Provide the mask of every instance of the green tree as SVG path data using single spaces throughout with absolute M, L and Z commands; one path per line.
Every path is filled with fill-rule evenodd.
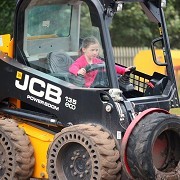
M 180 1 L 178 0 L 169 0 L 167 4 L 168 5 L 165 11 L 165 15 L 167 22 L 167 27 L 170 40 L 171 46 L 172 48 L 176 48 L 180 49 Z
M 0 34 L 12 34 L 13 28 L 13 23 L 15 8 L 16 0 L 8 0 L 10 1 L 5 0 L 1 0 L 0 7 Z
M 152 39 L 157 37 L 159 35 L 157 25 L 149 22 L 140 7 L 138 3 L 131 3 L 129 4 L 125 4 L 123 11 L 116 14 L 113 20 L 113 22 L 110 28 L 111 38 L 112 36 L 112 42 L 114 46 L 149 46 Z M 180 49 L 180 0 L 168 0 L 167 4 L 167 8 L 165 8 L 165 14 L 168 32 L 170 40 L 171 46 L 172 48 L 176 48 Z M 18 0 L 1 0 L 0 7 L 1 11 L 0 12 L 0 34 L 5 34 L 9 33 L 12 34 L 13 28 L 14 16 L 16 1 Z M 88 18 L 83 17 L 87 20 L 87 26 L 88 24 Z M 85 19 L 83 23 L 85 23 Z
M 155 24 L 150 22 L 144 14 L 144 13 L 141 9 L 140 5 L 136 3 L 132 3 L 130 4 L 125 4 L 122 12 L 117 13 L 114 18 L 110 30 L 111 35 L 113 44 L 115 46 L 150 46 L 150 43 L 152 39 L 158 37 L 159 33 L 158 32 L 158 28 Z M 165 11 L 166 22 L 169 36 L 172 49 L 173 48 L 180 48 L 180 41 L 177 40 L 180 39 L 180 5 L 179 7 L 180 2 L 175 0 L 169 0 L 167 5 L 168 5 Z

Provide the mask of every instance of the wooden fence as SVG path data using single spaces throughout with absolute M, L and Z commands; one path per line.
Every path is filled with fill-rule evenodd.
M 133 61 L 134 57 L 140 50 L 147 49 L 146 47 L 113 47 L 113 51 L 115 59 L 115 62 L 125 66 L 131 66 L 133 65 Z
M 134 65 L 133 60 L 136 54 L 141 50 L 148 49 L 147 47 L 113 47 L 113 51 L 115 59 L 115 62 L 128 67 L 129 66 L 130 66 Z M 180 90 L 180 65 L 177 66 L 174 66 L 175 75 L 177 84 Z

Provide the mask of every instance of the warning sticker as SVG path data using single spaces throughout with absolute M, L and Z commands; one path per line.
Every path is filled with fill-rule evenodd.
M 121 131 L 117 131 L 117 138 L 119 141 L 122 137 Z
M 3 46 L 3 39 L 1 35 L 0 38 L 0 46 Z
M 50 21 L 48 19 L 47 21 L 43 21 L 42 26 L 45 27 L 49 27 L 50 25 Z

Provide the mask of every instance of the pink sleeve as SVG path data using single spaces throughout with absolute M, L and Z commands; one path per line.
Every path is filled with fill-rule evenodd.
M 77 59 L 69 68 L 69 72 L 77 76 L 77 74 L 80 68 L 81 70 L 82 67 L 82 60 L 81 59 Z
M 116 71 L 118 74 L 122 74 L 122 76 L 125 72 L 125 70 L 126 68 L 116 65 L 115 64 Z

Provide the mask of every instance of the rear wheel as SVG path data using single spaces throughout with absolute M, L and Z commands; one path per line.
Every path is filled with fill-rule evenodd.
M 138 123 L 133 130 L 129 138 L 127 149 L 127 158 L 131 173 L 133 176 L 135 178 L 143 180 L 154 179 L 158 180 L 162 179 L 167 180 L 176 180 L 180 179 L 180 122 L 180 118 L 176 116 L 162 113 L 154 113 L 147 116 Z
M 62 180 L 67 179 L 67 180 L 71 179 L 76 180 L 82 179 L 86 180 L 95 179 L 95 180 L 102 179 L 113 180 L 120 179 L 120 175 L 121 165 L 120 161 L 119 152 L 116 147 L 115 141 L 111 135 L 107 132 L 103 130 L 101 126 L 89 124 L 81 124 L 65 128 L 59 133 L 55 137 L 55 139 L 52 144 L 49 150 L 48 155 L 48 175 L 51 180 L 57 180 L 61 179 Z
M 0 179 L 7 180 L 27 180 L 32 175 L 35 161 L 33 156 L 34 152 L 28 137 L 23 130 L 19 128 L 17 123 L 12 119 L 2 118 L 0 118 Z

